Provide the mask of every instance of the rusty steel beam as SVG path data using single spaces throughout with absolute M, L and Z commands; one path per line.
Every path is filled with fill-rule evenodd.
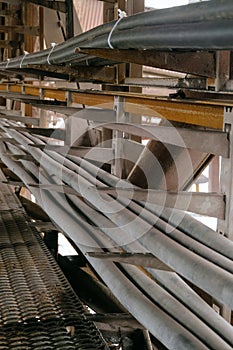
M 207 52 L 178 52 L 174 53 L 168 52 L 160 52 L 153 50 L 127 50 L 109 49 L 87 48 L 83 48 L 79 47 L 81 48 L 77 48 L 76 52 L 107 59 L 115 61 L 130 63 L 136 63 L 136 64 L 154 67 L 186 73 L 204 76 L 209 77 L 215 77 L 216 73 L 216 64 L 215 53 Z
M 228 135 L 226 132 L 203 130 L 199 130 L 184 128 L 177 128 L 166 126 L 142 125 L 137 124 L 121 123 L 108 123 L 103 125 L 108 128 L 113 130 L 117 130 L 131 134 L 140 136 L 146 138 L 156 140 L 165 144 L 171 144 L 180 147 L 184 148 L 188 148 L 200 151 L 204 153 L 209 153 L 222 156 L 228 159 L 229 155 L 229 142 Z
M 66 66 L 62 66 L 50 65 L 52 66 L 44 65 L 31 65 L 29 64 L 27 69 L 31 69 L 32 71 L 39 72 L 45 76 L 54 73 L 63 75 L 68 81 L 72 78 L 76 78 L 80 82 L 84 81 L 116 83 L 116 71 L 115 67 L 105 66 L 107 67 L 81 67 L 73 68 Z

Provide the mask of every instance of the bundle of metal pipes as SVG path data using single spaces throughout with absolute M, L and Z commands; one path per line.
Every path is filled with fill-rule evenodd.
M 194 220 L 185 215 L 177 227 L 173 219 L 167 224 L 170 214 L 166 209 L 156 215 L 156 208 L 142 208 L 145 204 L 127 201 L 123 198 L 110 196 L 106 194 L 99 194 L 98 186 L 117 186 L 119 179 L 109 174 L 83 159 L 71 156 L 65 157 L 49 150 L 39 150 L 35 145 L 46 144 L 41 139 L 25 132 L 20 132 L 10 128 L 13 124 L 8 121 L 1 121 L 1 131 L 18 143 L 1 142 L 0 149 L 1 160 L 18 175 L 34 195 L 41 206 L 62 231 L 69 236 L 82 252 L 98 274 L 118 299 L 133 316 L 169 349 L 232 349 L 233 344 L 232 327 L 211 309 L 175 272 L 161 271 L 155 268 L 157 258 L 190 281 L 211 294 L 222 303 L 232 308 L 233 273 L 232 251 L 233 243 Z M 140 269 L 126 264 L 119 264 L 93 257 L 98 253 L 107 252 L 123 252 L 152 253 L 150 264 L 145 262 Z M 15 162 L 11 155 L 30 155 L 31 160 Z M 77 196 L 61 193 L 62 187 L 67 185 L 77 192 Z M 120 180 L 120 187 L 128 186 L 127 182 Z M 61 189 L 54 193 L 54 188 Z M 221 244 L 216 244 L 215 239 Z M 35 162 L 39 162 L 39 167 Z
M 87 32 L 72 38 L 63 43 L 52 46 L 52 48 L 38 52 L 28 54 L 5 61 L 0 64 L 0 70 L 4 70 L 16 68 L 24 68 L 30 65 L 62 65 L 66 64 L 73 65 L 85 65 L 88 58 L 88 64 L 100 64 L 101 60 L 81 54 L 76 53 L 77 48 L 110 48 L 110 44 L 113 48 L 120 49 L 143 49 L 168 50 L 174 49 L 183 50 L 231 50 L 233 38 L 232 28 L 233 22 L 233 4 L 231 0 L 213 0 L 208 2 L 197 3 L 169 9 L 158 10 L 141 13 L 128 17 L 123 18 L 118 23 L 112 22 L 102 25 Z M 101 64 L 107 64 L 105 59 Z

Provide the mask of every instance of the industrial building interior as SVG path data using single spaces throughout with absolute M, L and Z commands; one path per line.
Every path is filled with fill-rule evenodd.
M 0 226 L 0 350 L 96 350 L 208 350 L 233 350 L 233 180 L 233 0 L 183 1 L 184 5 L 162 8 L 160 0 L 0 0 L 0 8 Z

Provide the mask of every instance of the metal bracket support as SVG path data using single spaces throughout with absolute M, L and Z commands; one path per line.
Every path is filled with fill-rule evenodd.
M 217 231 L 225 236 L 231 240 L 233 240 L 233 156 L 232 158 L 233 152 L 233 107 L 224 107 L 224 131 L 228 133 L 229 145 L 229 158 L 222 157 L 221 161 L 220 184 L 220 191 L 225 194 L 226 206 L 225 216 L 225 220 L 218 220 Z M 229 322 L 231 322 L 231 310 L 224 305 L 220 305 L 220 314 Z
M 113 163 L 111 169 L 111 173 L 115 175 L 120 178 L 122 177 L 123 165 L 123 138 L 124 134 L 123 131 L 115 130 L 113 130 L 112 139 L 112 147 L 114 155 Z M 124 98 L 119 96 L 115 96 L 114 99 L 114 109 L 116 116 L 116 122 L 119 123 L 126 122 L 125 104 L 125 100 Z

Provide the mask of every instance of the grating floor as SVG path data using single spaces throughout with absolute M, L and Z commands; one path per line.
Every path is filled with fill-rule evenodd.
M 107 349 L 102 337 L 92 322 L 86 320 L 83 306 L 47 249 L 40 236 L 29 224 L 28 218 L 17 198 L 9 186 L 0 184 L 0 350 L 14 349 L 21 350 L 49 350 L 55 349 L 68 350 L 77 349 L 82 350 Z M 4 179 L 1 173 L 0 180 Z

